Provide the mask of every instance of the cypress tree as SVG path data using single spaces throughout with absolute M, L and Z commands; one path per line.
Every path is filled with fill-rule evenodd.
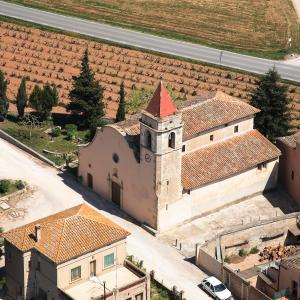
M 119 97 L 119 104 L 116 116 L 116 122 L 119 122 L 125 120 L 125 96 L 124 83 L 123 80 L 120 86 Z
M 277 71 L 273 68 L 266 73 L 257 83 L 257 88 L 252 91 L 250 104 L 261 111 L 255 116 L 254 127 L 257 129 L 271 141 L 274 142 L 277 137 L 289 135 L 291 115 L 290 99 L 287 94 L 288 90 L 287 86 L 279 83 L 281 78 Z
M 57 90 L 55 86 L 53 88 L 48 84 L 47 84 L 41 89 L 37 84 L 34 88 L 30 96 L 29 101 L 31 107 L 35 109 L 39 116 L 41 120 L 44 120 L 48 118 L 51 112 L 52 108 L 58 104 L 58 94 Z
M 95 79 L 94 74 L 90 68 L 89 64 L 88 53 L 88 49 L 86 49 L 83 56 L 81 66 L 81 70 L 79 76 L 73 76 L 73 87 L 69 94 L 70 100 L 71 100 L 67 107 L 68 110 L 75 114 L 81 115 L 82 119 L 82 125 L 91 129 L 95 130 L 100 120 L 104 115 L 103 90 L 99 84 L 99 82 Z
M 25 108 L 27 105 L 28 99 L 26 91 L 26 79 L 27 78 L 23 77 L 19 87 L 16 99 L 16 103 L 18 112 L 19 118 L 23 118 L 25 110 Z
M 8 111 L 9 106 L 9 102 L 6 94 L 7 90 L 8 81 L 6 80 L 5 79 L 4 73 L 0 70 L 0 116 L 6 116 Z

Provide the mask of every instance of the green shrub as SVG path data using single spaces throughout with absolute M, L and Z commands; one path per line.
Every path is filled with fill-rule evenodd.
M 61 129 L 58 127 L 54 127 L 51 132 L 51 134 L 53 137 L 57 137 L 61 135 Z
M 230 259 L 227 255 L 226 257 L 225 255 L 224 262 L 229 263 L 230 263 Z
M 246 250 L 242 248 L 243 249 L 240 249 L 238 254 L 239 254 L 240 257 L 243 257 L 247 255 L 247 251 Z
M 74 132 L 78 131 L 78 126 L 74 124 L 66 124 L 64 128 L 65 128 L 66 132 Z
M 17 180 L 15 184 L 16 188 L 19 190 L 21 190 L 25 188 L 25 185 L 23 181 L 21 180 Z
M 11 184 L 12 183 L 8 180 L 0 180 L 0 193 L 7 193 L 9 191 Z
M 259 252 L 260 251 L 257 247 L 256 245 L 254 248 L 253 246 L 250 250 L 250 254 L 255 254 Z
M 67 133 L 67 140 L 71 140 L 69 141 L 74 140 L 75 140 L 76 136 L 75 132 L 69 131 Z

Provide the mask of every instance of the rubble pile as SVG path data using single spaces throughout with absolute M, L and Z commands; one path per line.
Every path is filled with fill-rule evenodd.
M 264 248 L 263 251 L 260 252 L 259 255 L 260 256 L 259 261 L 262 262 L 266 260 L 271 261 L 275 261 L 284 257 L 286 257 L 295 254 L 297 250 L 300 250 L 295 246 L 283 246 L 279 245 L 276 247 L 269 246 Z

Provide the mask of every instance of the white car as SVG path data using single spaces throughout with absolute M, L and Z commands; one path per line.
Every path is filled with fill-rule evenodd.
M 232 299 L 232 295 L 230 291 L 226 288 L 224 284 L 216 278 L 212 276 L 207 278 L 206 278 L 202 281 L 200 285 L 202 289 L 208 292 L 214 299 L 221 300 L 228 300 Z

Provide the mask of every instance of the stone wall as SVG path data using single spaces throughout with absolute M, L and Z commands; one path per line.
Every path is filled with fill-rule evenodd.
M 27 146 L 11 136 L 6 133 L 2 130 L 0 130 L 0 138 L 1 138 L 14 145 L 24 151 L 46 163 L 52 166 L 56 167 L 56 165 L 50 160 L 44 156 Z
M 260 249 L 266 246 L 276 246 L 285 244 L 287 237 L 288 229 L 296 225 L 296 220 L 298 213 L 288 215 L 276 217 L 272 219 L 268 220 L 259 221 L 248 225 L 241 226 L 233 230 L 225 232 L 220 235 L 221 243 L 221 248 L 223 257 L 238 253 L 239 249 L 243 248 L 249 252 L 251 248 L 256 246 Z

